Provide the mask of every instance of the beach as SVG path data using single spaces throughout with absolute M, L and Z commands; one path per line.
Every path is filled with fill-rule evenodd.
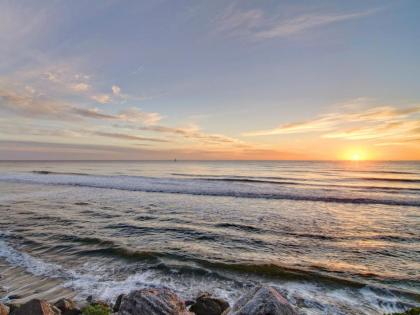
M 420 192 L 420 162 L 270 161 L 138 161 L 0 162 L 0 284 L 3 302 L 24 302 L 35 297 L 54 300 L 64 297 L 82 301 L 91 295 L 96 299 L 112 302 L 121 294 L 144 288 L 167 287 L 185 300 L 192 300 L 201 292 L 208 292 L 233 304 L 246 292 L 259 285 L 274 286 L 301 314 L 381 314 L 402 311 L 420 304 L 419 262 L 420 244 L 419 226 Z

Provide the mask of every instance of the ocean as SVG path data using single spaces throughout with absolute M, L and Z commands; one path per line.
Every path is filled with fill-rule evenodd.
M 80 301 L 91 295 L 97 298 L 112 301 L 120 294 L 142 287 L 165 286 L 175 290 L 183 299 L 191 299 L 200 292 L 208 291 L 233 303 L 241 294 L 258 284 L 269 284 L 277 287 L 302 314 L 381 314 L 398 311 L 420 304 L 420 162 L 236 161 L 68 161 L 9 162 L 0 162 L 0 295 L 4 301 L 14 296 L 21 301 L 35 296 L 51 299 L 69 295 Z

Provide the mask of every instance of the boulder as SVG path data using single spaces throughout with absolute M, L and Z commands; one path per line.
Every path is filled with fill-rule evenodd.
M 255 288 L 240 298 L 229 311 L 224 314 L 233 315 L 297 315 L 297 313 L 291 305 L 287 301 L 274 287 L 268 286 L 260 286 Z
M 9 307 L 1 303 L 0 304 L 0 315 L 9 315 Z
M 13 315 L 61 315 L 61 311 L 57 308 L 54 306 L 43 300 L 35 299 L 33 299 L 24 304 L 23 304 L 13 312 Z
M 10 315 L 14 315 L 16 310 L 20 307 L 20 304 L 13 303 L 9 303 L 6 305 L 9 309 L 9 313 Z
M 141 315 L 145 314 L 150 315 L 190 315 L 191 313 L 186 310 L 185 304 L 175 293 L 168 289 L 163 288 L 161 289 L 150 288 L 148 289 L 142 289 L 134 291 L 123 297 L 121 303 L 118 314 L 121 315 Z
M 208 293 L 204 293 L 199 296 L 194 304 L 192 304 L 189 310 L 197 315 L 221 315 L 225 310 L 229 308 L 229 303 L 221 299 L 213 297 Z
M 77 315 L 81 314 L 81 312 L 76 306 L 75 302 L 70 299 L 63 298 L 59 300 L 53 305 L 56 307 L 60 310 L 62 315 Z
M 113 312 L 118 312 L 120 308 L 123 297 L 127 295 L 124 294 L 120 294 L 117 298 L 113 307 Z

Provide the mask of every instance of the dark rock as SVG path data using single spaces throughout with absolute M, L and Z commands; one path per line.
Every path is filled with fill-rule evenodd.
M 14 314 L 16 310 L 20 307 L 20 304 L 12 303 L 8 303 L 7 305 L 9 308 L 9 314 L 12 315 Z
M 126 294 L 120 294 L 117 298 L 115 303 L 113 307 L 113 312 L 118 312 L 120 308 L 122 300 L 125 295 Z
M 34 299 L 20 306 L 17 310 L 13 312 L 13 315 L 61 315 L 61 311 L 47 302 L 42 300 L 36 299 Z
M 1 303 L 0 304 L 0 315 L 9 315 L 9 307 Z
M 229 308 L 229 303 L 221 299 L 212 297 L 209 293 L 204 293 L 199 296 L 194 304 L 190 308 L 189 310 L 197 315 L 221 315 L 225 310 Z
M 184 302 L 187 307 L 194 304 L 196 302 L 192 300 L 187 300 Z
M 54 303 L 54 307 L 55 306 L 63 312 L 69 310 L 75 309 L 76 308 L 75 304 L 72 300 L 64 298 L 61 299 Z
M 191 313 L 186 310 L 185 304 L 175 293 L 168 289 L 155 289 L 152 288 L 148 289 L 142 289 L 132 292 L 128 295 L 123 297 L 118 315 L 141 315 L 145 314 L 150 315 L 190 315 Z
M 291 305 L 287 301 L 274 287 L 268 286 L 260 286 L 255 288 L 240 298 L 231 309 L 224 314 L 235 315 L 249 315 L 253 314 L 264 315 L 297 315 L 297 313 Z
M 7 299 L 12 300 L 20 299 L 22 297 L 20 295 L 16 294 L 12 295 L 7 296 Z
M 56 307 L 60 310 L 62 315 L 77 315 L 81 314 L 81 312 L 76 306 L 75 302 L 69 299 L 67 299 L 63 298 L 59 300 L 53 305 Z

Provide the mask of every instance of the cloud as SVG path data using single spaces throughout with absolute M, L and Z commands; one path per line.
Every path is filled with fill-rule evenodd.
M 237 147 L 250 147 L 246 144 L 244 142 L 237 139 L 222 135 L 218 134 L 210 134 L 202 132 L 197 126 L 193 126 L 188 128 L 178 128 L 156 125 L 152 126 L 138 127 L 139 130 L 159 132 L 162 133 L 167 133 L 177 135 L 194 141 L 198 141 L 202 143 L 213 145 L 233 145 Z
M 352 128 L 341 131 L 336 131 L 329 133 L 323 135 L 324 138 L 336 138 L 350 140 L 379 139 L 384 138 L 389 139 L 393 137 L 399 137 L 400 135 L 413 136 L 420 136 L 420 122 L 408 120 L 409 121 L 399 120 L 372 126 L 365 126 Z
M 77 92 L 83 92 L 89 90 L 90 86 L 88 84 L 84 83 L 75 83 L 70 86 L 72 90 L 76 91 Z
M 416 138 L 404 139 L 394 139 L 388 142 L 383 142 L 377 143 L 374 145 L 379 146 L 401 146 L 409 144 L 414 145 L 420 146 L 420 137 Z
M 101 94 L 97 95 L 93 95 L 92 94 L 91 99 L 94 100 L 99 103 L 104 104 L 109 103 L 111 101 L 111 97 L 109 95 L 105 94 Z
M 315 119 L 301 122 L 286 123 L 276 128 L 270 129 L 247 132 L 242 135 L 246 136 L 260 136 L 275 135 L 284 134 L 303 133 L 315 131 L 329 130 L 335 124 L 334 120 L 329 117 L 323 117 Z
M 159 113 L 141 111 L 140 109 L 134 107 L 120 111 L 116 114 L 105 113 L 96 108 L 86 108 L 78 107 L 63 101 L 51 99 L 41 95 L 35 95 L 25 90 L 18 93 L 13 90 L 6 90 L 0 90 L 0 110 L 16 114 L 16 115 L 25 117 L 55 120 L 67 120 L 71 121 L 76 119 L 91 118 L 89 119 L 107 120 L 124 121 L 134 123 L 140 123 L 148 125 L 158 122 L 162 118 Z
M 112 87 L 112 91 L 114 95 L 120 95 L 121 91 L 121 88 L 119 86 L 113 85 Z
M 125 109 L 121 111 L 117 116 L 121 119 L 119 120 L 124 120 L 130 122 L 136 122 L 140 121 L 147 125 L 151 125 L 155 124 L 160 121 L 162 117 L 159 113 L 153 112 L 144 112 L 134 107 L 130 107 L 132 108 Z
M 45 76 L 47 80 L 51 81 L 52 82 L 56 82 L 54 83 L 60 82 L 59 78 L 58 78 L 57 74 L 56 74 L 52 72 L 48 71 L 44 73 Z
M 419 123 L 420 105 L 403 108 L 397 108 L 389 106 L 383 106 L 371 108 L 358 112 L 331 113 L 322 115 L 310 120 L 298 122 L 287 123 L 272 129 L 252 131 L 244 134 L 246 136 L 258 136 L 277 135 L 307 133 L 322 133 L 322 138 L 329 138 L 349 140 L 364 140 L 402 138 L 408 139 L 420 136 L 420 121 Z
M 93 132 L 91 132 L 92 134 L 105 137 L 109 137 L 114 138 L 128 140 L 144 141 L 157 142 L 169 142 L 169 141 L 165 139 L 146 137 L 128 134 L 115 133 L 96 131 Z
M 369 122 L 374 123 L 382 123 L 390 120 L 402 118 L 415 114 L 420 113 L 420 106 L 415 106 L 407 108 L 396 108 L 388 106 L 381 107 L 377 107 L 366 110 L 362 112 L 354 113 L 333 113 L 321 115 L 313 119 L 307 121 L 287 123 L 272 129 L 252 131 L 250 132 L 244 133 L 244 136 L 259 136 L 274 135 L 298 133 L 317 132 L 331 130 L 343 125 L 343 124 Z
M 89 118 L 99 119 L 110 120 L 114 120 L 119 118 L 114 115 L 108 114 L 107 114 L 100 112 L 100 110 L 96 108 L 92 108 L 88 109 L 75 107 L 69 107 L 68 110 L 69 113 L 73 113 L 79 116 Z
M 270 15 L 260 9 L 253 9 L 243 10 L 234 5 L 231 5 L 226 8 L 224 13 L 216 19 L 216 30 L 225 33 L 236 36 L 250 36 L 255 38 L 266 39 L 284 37 L 288 37 L 315 28 L 331 24 L 365 17 L 376 13 L 379 9 L 373 9 L 354 12 L 315 13 L 314 12 L 297 15 L 291 18 L 283 18 L 279 16 Z
M 368 11 L 354 12 L 356 13 L 332 14 L 307 14 L 295 17 L 296 18 L 280 21 L 264 30 L 256 32 L 255 36 L 262 38 L 267 38 L 284 37 L 299 33 L 309 29 L 343 21 L 365 17 L 377 11 L 375 10 L 366 10 Z
M 242 35 L 251 33 L 251 31 L 263 24 L 264 18 L 264 12 L 259 9 L 254 9 L 245 11 L 243 10 L 237 9 L 235 5 L 231 4 L 225 10 L 221 16 L 216 19 L 217 27 L 216 26 L 217 31 L 227 33 L 233 35 Z
M 18 94 L 12 91 L 0 90 L 0 109 L 15 113 L 24 116 L 31 117 L 35 117 L 42 116 L 48 119 L 51 118 L 64 118 L 62 115 L 68 111 L 68 106 L 62 103 L 52 101 L 46 98 L 32 95 Z

